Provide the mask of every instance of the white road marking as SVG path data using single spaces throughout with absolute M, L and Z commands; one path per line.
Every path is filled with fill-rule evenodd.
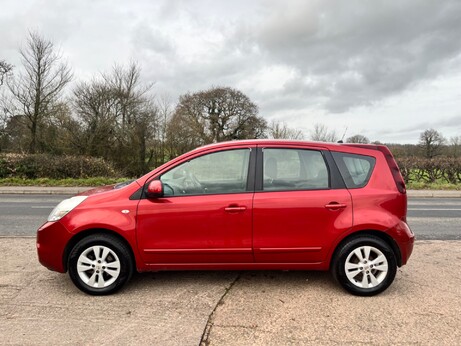
M 433 205 L 442 206 L 448 206 L 446 205 L 453 206 L 457 206 L 461 205 L 461 198 L 458 200 L 440 200 L 434 201 L 430 199 L 428 199 L 424 201 L 408 201 L 408 205 L 411 206 L 435 206 Z
M 431 223 L 440 223 L 444 224 L 451 223 L 457 223 L 461 225 L 461 216 L 459 217 L 407 217 L 408 223 L 410 224 L 410 228 L 412 223 L 418 223 L 420 222 L 426 224 L 433 222 Z
M 461 211 L 461 208 L 408 208 L 409 211 Z

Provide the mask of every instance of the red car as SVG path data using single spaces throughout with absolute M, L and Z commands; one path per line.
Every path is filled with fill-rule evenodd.
M 381 145 L 335 144 L 270 140 L 249 140 L 213 144 L 193 150 L 165 164 L 133 182 L 91 190 L 61 202 L 51 213 L 47 221 L 37 232 L 37 249 L 40 262 L 49 269 L 63 273 L 67 271 L 75 285 L 84 292 L 96 295 L 114 293 L 128 281 L 134 271 L 187 270 L 238 270 L 247 269 L 314 270 L 331 270 L 338 282 L 352 294 L 369 296 L 382 292 L 393 282 L 397 268 L 407 263 L 413 249 L 414 235 L 406 223 L 407 199 L 404 181 L 390 151 Z

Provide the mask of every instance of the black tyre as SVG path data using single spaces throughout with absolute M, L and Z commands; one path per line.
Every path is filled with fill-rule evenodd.
M 68 260 L 68 266 L 70 278 L 77 287 L 84 292 L 93 295 L 105 295 L 113 293 L 120 289 L 131 278 L 133 271 L 133 261 L 128 247 L 119 239 L 113 236 L 105 234 L 94 234 L 80 240 L 74 247 L 70 253 Z
M 378 294 L 382 292 L 388 288 L 395 278 L 397 267 L 397 263 L 395 255 L 392 249 L 386 242 L 379 238 L 374 236 L 358 236 L 347 241 L 340 246 L 333 262 L 332 271 L 335 278 L 346 290 L 355 295 L 364 296 L 370 296 Z

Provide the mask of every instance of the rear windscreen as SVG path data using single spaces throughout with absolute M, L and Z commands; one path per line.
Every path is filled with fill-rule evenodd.
M 369 180 L 374 167 L 376 159 L 373 157 L 368 156 L 345 153 L 337 152 L 331 152 L 347 187 L 348 188 L 359 188 L 363 187 L 367 184 Z

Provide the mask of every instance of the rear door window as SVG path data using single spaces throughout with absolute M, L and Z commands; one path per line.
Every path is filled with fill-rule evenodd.
M 320 151 L 308 150 L 277 148 L 265 148 L 263 151 L 263 191 L 305 190 L 329 189 L 329 174 L 326 163 L 322 154 Z
M 336 152 L 332 152 L 333 157 L 338 167 L 348 189 L 349 188 L 360 188 L 366 186 L 371 176 L 376 160 L 374 157 L 346 153 Z

